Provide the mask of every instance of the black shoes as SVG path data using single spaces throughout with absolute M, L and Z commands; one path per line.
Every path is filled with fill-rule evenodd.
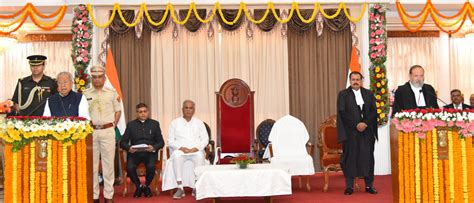
M 352 195 L 353 191 L 353 189 L 351 188 L 346 188 L 344 192 L 344 195 Z
M 378 193 L 376 189 L 372 187 L 366 187 L 365 190 L 367 193 L 373 194 L 377 194 Z
M 135 192 L 133 196 L 134 198 L 138 198 L 142 196 L 141 195 L 143 191 L 142 192 L 142 187 L 140 186 L 141 187 L 136 187 L 136 188 Z
M 152 197 L 152 192 L 149 186 L 143 186 L 143 190 L 144 190 L 145 197 L 150 198 L 148 197 Z

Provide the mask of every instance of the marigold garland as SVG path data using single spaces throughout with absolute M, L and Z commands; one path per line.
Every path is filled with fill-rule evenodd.
M 421 202 L 421 188 L 420 167 L 420 159 L 419 144 L 420 146 L 418 137 L 417 135 L 414 139 L 414 149 L 415 161 L 414 166 L 415 174 L 414 172 L 415 178 L 415 199 L 417 203 Z
M 466 150 L 466 143 L 465 139 L 461 139 L 460 141 L 461 147 L 461 153 L 462 171 L 462 179 L 461 177 L 462 183 L 462 196 L 464 200 L 465 203 L 469 202 L 468 185 L 467 163 Z
M 452 135 L 452 131 L 448 131 L 448 147 L 449 171 L 449 199 L 451 202 L 455 201 L 455 188 L 454 181 L 455 183 L 454 177 L 455 173 L 454 175 L 454 148 Z
M 371 61 L 370 72 L 370 87 L 371 91 L 375 94 L 376 101 L 377 115 L 378 115 L 377 120 L 379 126 L 384 125 L 388 122 L 388 114 L 390 110 L 389 100 L 388 81 L 386 77 L 386 68 L 384 64 L 386 60 L 387 38 L 386 31 L 386 27 L 385 10 L 384 6 L 380 4 L 375 4 L 370 7 L 369 28 L 369 56 Z
M 12 156 L 12 190 L 13 188 L 12 195 L 12 202 L 14 202 L 14 203 L 18 202 L 18 182 L 17 183 L 19 175 L 18 172 L 18 153 L 13 153 Z
M 52 155 L 52 140 L 48 138 L 47 143 L 47 182 L 46 181 L 47 187 L 47 201 L 48 203 L 52 203 L 52 192 L 53 194 L 52 179 L 53 170 L 52 163 L 53 162 Z
M 22 168 L 23 172 L 22 177 L 23 183 L 21 188 L 23 193 L 22 195 L 24 199 L 24 202 L 28 202 L 29 200 L 29 170 L 30 170 L 29 166 L 30 162 L 29 161 L 29 156 L 30 148 L 31 147 L 27 146 L 22 149 L 23 161 Z
M 250 14 L 245 3 L 240 2 L 237 15 L 234 19 L 230 20 L 225 19 L 222 10 L 221 4 L 218 2 L 215 3 L 210 15 L 206 20 L 197 14 L 197 5 L 193 1 L 189 5 L 188 12 L 185 17 L 185 18 L 180 21 L 174 11 L 174 6 L 170 3 L 166 4 L 165 8 L 165 12 L 160 22 L 154 22 L 151 18 L 145 3 L 140 4 L 139 12 L 134 22 L 130 23 L 126 21 L 121 12 L 120 4 L 116 3 L 114 4 L 110 18 L 103 24 L 99 23 L 93 13 L 93 9 L 90 3 L 85 6 L 89 12 L 94 25 L 100 28 L 105 28 L 110 25 L 115 17 L 117 12 L 122 22 L 128 27 L 134 27 L 143 17 L 143 13 L 151 25 L 156 26 L 162 25 L 169 14 L 176 24 L 183 25 L 187 23 L 193 11 L 198 21 L 202 23 L 207 23 L 213 20 L 216 14 L 217 13 L 225 24 L 230 25 L 235 24 L 242 16 L 243 12 L 248 20 L 255 24 L 258 24 L 263 22 L 271 12 L 275 18 L 279 23 L 288 23 L 295 11 L 296 12 L 301 21 L 305 23 L 310 23 L 314 21 L 318 10 L 326 19 L 334 19 L 343 11 L 348 19 L 352 22 L 357 23 L 362 19 L 366 12 L 367 5 L 365 2 L 362 6 L 362 12 L 357 18 L 353 18 L 348 12 L 347 5 L 343 2 L 340 3 L 335 13 L 331 15 L 327 14 L 321 6 L 317 3 L 314 4 L 313 13 L 309 19 L 304 19 L 300 12 L 298 2 L 292 2 L 289 14 L 286 19 L 281 19 L 277 12 L 273 2 L 268 2 L 266 11 L 264 13 L 263 17 L 258 20 L 254 19 Z
M 434 168 L 433 160 L 434 158 L 433 154 L 428 153 L 431 148 L 432 150 L 432 142 L 433 136 L 431 131 L 430 131 L 428 132 L 427 133 L 426 148 L 427 168 L 428 172 L 427 170 L 428 190 L 428 200 L 430 201 L 434 201 L 434 180 L 434 176 L 433 172 Z
M 405 192 L 405 202 L 410 202 L 410 194 L 413 194 L 411 193 L 410 192 L 410 183 L 412 182 L 410 178 L 410 161 L 409 163 L 410 157 L 410 147 L 411 143 L 410 140 L 411 134 L 407 133 L 404 133 L 404 140 L 405 138 L 404 144 L 405 142 L 404 151 L 404 164 L 405 168 L 404 172 L 405 184 L 404 188 Z
M 404 149 L 406 148 L 406 144 L 403 142 L 407 139 L 404 139 L 404 137 L 406 133 L 404 133 L 401 131 L 399 131 L 398 134 L 398 168 L 399 174 L 403 174 L 404 171 L 402 170 L 406 167 L 404 164 Z M 399 183 L 399 200 L 401 203 L 404 199 L 404 194 L 403 190 L 405 187 L 404 176 L 400 175 L 399 175 L 398 179 Z
M 69 197 L 68 190 L 68 149 L 67 147 L 63 145 L 62 150 L 62 190 L 62 195 L 63 201 L 64 203 L 68 203 L 68 195 Z
M 434 202 L 439 202 L 440 198 L 439 191 L 440 187 L 439 174 L 438 167 L 439 169 L 438 154 L 438 146 L 437 139 L 438 141 L 437 135 L 437 131 L 435 127 L 432 131 L 431 135 L 432 139 L 432 143 L 433 169 L 433 188 Z
M 71 194 L 70 195 L 70 201 L 71 203 L 75 203 L 76 201 L 76 178 L 76 145 L 72 145 L 71 147 L 70 145 L 69 160 L 69 165 L 70 169 L 69 176 L 69 182 Z
M 1 23 L 1 27 L 10 27 L 19 22 L 18 26 L 8 31 L 0 31 L 0 35 L 7 35 L 18 30 L 24 23 L 29 17 L 36 26 L 44 30 L 51 30 L 57 27 L 64 17 L 67 10 L 67 6 L 62 6 L 52 13 L 48 15 L 39 12 L 37 8 L 31 3 L 28 3 L 18 11 L 11 15 L 0 15 L 0 18 L 5 19 L 11 19 L 21 14 L 21 17 L 18 18 L 9 23 Z M 43 18 L 52 18 L 58 16 L 54 21 L 50 22 L 44 22 L 38 19 L 38 17 Z
M 431 16 L 437 27 L 442 31 L 449 34 L 453 34 L 459 31 L 466 20 L 469 16 L 471 18 L 471 22 L 473 22 L 473 8 L 470 2 L 466 2 L 463 6 L 456 14 L 452 16 L 448 16 L 444 15 L 440 12 L 436 8 L 430 0 L 428 0 L 421 12 L 414 16 L 407 13 L 402 4 L 397 0 L 396 5 L 399 16 L 403 24 L 408 30 L 412 32 L 416 32 L 420 30 L 424 25 L 428 16 Z M 451 20 L 451 19 L 458 18 L 454 22 L 448 23 L 444 22 L 439 19 L 440 17 Z M 447 30 L 443 27 L 452 27 L 458 24 L 460 21 L 461 23 L 457 29 L 451 30 Z M 408 18 L 416 19 L 414 18 L 421 18 L 417 21 L 410 21 Z M 419 25 L 415 28 L 412 28 L 411 25 Z
M 30 146 L 30 179 L 29 177 L 30 182 L 29 187 L 30 185 L 30 203 L 34 203 L 36 199 L 36 193 L 35 189 L 38 187 L 35 187 L 35 183 L 37 179 L 36 178 L 35 162 L 36 156 L 36 146 L 35 142 L 31 142 L 29 146 Z
M 427 151 L 426 147 L 428 140 L 422 140 L 420 141 L 421 149 L 421 159 L 420 163 L 421 167 L 421 186 L 422 190 L 421 195 L 422 195 L 421 199 L 425 201 L 429 201 L 428 194 L 428 166 L 427 168 L 428 161 L 426 155 L 427 157 Z

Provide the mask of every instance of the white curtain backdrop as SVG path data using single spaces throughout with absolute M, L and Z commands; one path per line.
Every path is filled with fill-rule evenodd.
M 46 63 L 45 74 L 53 78 L 55 78 L 59 72 L 66 71 L 73 73 L 74 69 L 70 54 L 71 52 L 71 42 L 29 42 L 27 43 L 19 43 L 0 54 L 0 81 L 4 84 L 0 88 L 0 101 L 3 101 L 12 97 L 18 79 L 32 75 L 26 57 L 30 55 L 38 54 L 47 56 L 48 58 Z
M 438 74 L 441 70 L 439 56 L 440 51 L 439 38 L 426 38 L 389 38 L 387 48 L 387 63 L 386 61 L 388 83 L 390 91 L 398 86 L 402 85 L 409 80 L 409 68 L 414 65 L 421 65 L 425 70 L 425 83 L 431 84 L 437 91 L 439 86 L 443 84 L 439 80 L 441 76 Z
M 211 40 L 207 36 L 207 26 L 202 27 L 198 32 L 192 34 L 179 25 L 179 39 L 172 40 L 172 26 L 159 33 L 152 33 L 151 63 L 152 67 L 152 102 L 151 107 L 152 117 L 160 121 L 165 139 L 166 140 L 170 122 L 175 118 L 181 115 L 181 104 L 186 98 L 196 101 L 196 117 L 208 123 L 211 128 L 213 139 L 215 139 L 216 127 L 216 98 L 215 93 L 226 80 L 233 78 L 239 78 L 245 81 L 255 93 L 255 127 L 266 118 L 278 119 L 289 112 L 287 45 L 286 39 L 282 38 L 277 26 L 273 32 L 267 33 L 261 32 L 254 27 L 254 38 L 250 40 L 245 37 L 245 26 L 243 25 L 240 30 L 232 32 L 225 32 L 219 33 L 216 28 L 216 35 Z
M 474 36 L 469 38 L 450 38 L 449 42 L 450 58 L 450 85 L 451 89 L 460 89 L 464 94 L 465 103 L 469 104 L 469 100 L 470 94 L 474 94 L 474 82 L 473 78 L 474 72 Z

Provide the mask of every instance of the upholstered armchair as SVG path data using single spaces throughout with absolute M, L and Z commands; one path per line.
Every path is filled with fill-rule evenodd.
M 268 145 L 270 143 L 268 139 L 273 126 L 275 122 L 275 120 L 271 119 L 266 119 L 259 124 L 256 131 L 256 141 L 255 145 L 258 146 L 257 149 L 257 162 L 262 162 L 263 160 L 263 156 Z
M 340 158 L 343 152 L 342 145 L 338 143 L 337 132 L 337 115 L 330 115 L 320 126 L 318 136 L 318 145 L 320 152 L 320 165 L 324 173 L 324 184 L 323 191 L 326 192 L 329 186 L 329 172 L 332 171 L 339 172 L 337 171 L 342 171 L 340 164 Z M 354 181 L 354 187 L 357 192 L 360 189 L 358 183 L 358 178 L 356 177 Z
M 155 192 L 157 196 L 158 194 L 159 196 L 159 187 L 158 189 L 160 176 L 162 170 L 163 162 L 163 149 L 160 149 L 157 158 L 158 160 L 155 165 L 155 175 L 150 186 L 152 190 L 152 192 Z M 126 150 L 120 149 L 120 153 L 119 154 L 121 163 L 122 173 L 122 177 L 124 189 L 122 195 L 125 197 L 130 189 L 130 185 L 134 184 L 130 184 L 127 180 L 128 176 L 127 171 L 127 161 L 126 163 L 127 152 Z M 140 176 L 145 176 L 146 172 L 146 166 L 142 163 L 137 166 L 137 174 Z

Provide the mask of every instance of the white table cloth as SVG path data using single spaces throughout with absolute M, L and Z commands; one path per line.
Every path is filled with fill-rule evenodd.
M 289 168 L 280 165 L 272 164 L 250 164 L 247 169 L 239 169 L 238 165 L 232 164 L 230 165 L 216 165 L 200 166 L 195 169 L 195 173 L 198 178 L 196 185 L 196 199 L 198 200 L 206 198 L 227 197 L 260 197 L 280 195 L 288 195 L 292 194 L 291 185 L 291 176 L 289 173 Z

